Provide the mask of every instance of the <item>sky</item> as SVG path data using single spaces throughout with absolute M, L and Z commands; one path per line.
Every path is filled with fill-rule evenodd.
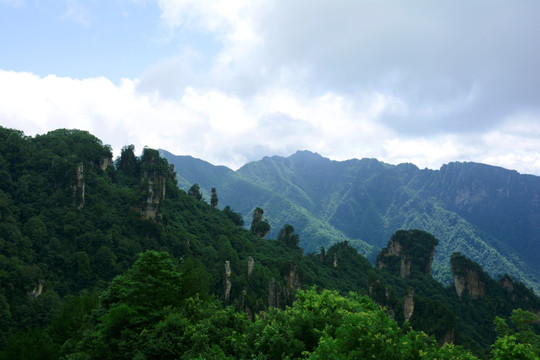
M 0 0 L 0 125 L 21 130 L 30 137 L 60 128 L 87 130 L 112 147 L 116 157 L 125 145 L 133 144 L 139 153 L 145 146 L 165 149 L 177 155 L 189 155 L 236 169 L 247 162 L 273 155 L 287 156 L 299 150 L 309 150 L 335 160 L 372 157 L 391 164 L 410 162 L 422 168 L 437 168 L 450 161 L 473 161 L 514 169 L 522 173 L 540 175 L 540 1 L 534 0 L 436 0 L 264 0 Z

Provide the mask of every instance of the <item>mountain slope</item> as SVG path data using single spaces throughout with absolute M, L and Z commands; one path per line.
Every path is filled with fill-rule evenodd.
M 211 305 L 211 313 L 236 312 L 235 318 L 245 318 L 274 307 L 291 306 L 298 290 L 316 287 L 369 296 L 399 324 L 409 319 L 414 329 L 425 331 L 442 342 L 456 342 L 481 355 L 486 353 L 496 337 L 492 322 L 496 315 L 508 318 L 515 307 L 539 312 L 540 299 L 522 285 L 507 277 L 500 282 L 489 278 L 476 264 L 456 255 L 451 265 L 457 286 L 445 287 L 430 276 L 430 265 L 437 239 L 425 232 L 417 230 L 395 232 L 381 256 L 385 259 L 375 268 L 347 242 L 338 243 L 316 254 L 303 254 L 293 227 L 285 225 L 274 240 L 261 239 L 239 226 L 238 215 L 228 210 L 221 211 L 178 188 L 173 170 L 156 150 L 145 148 L 140 157 L 135 156 L 133 146 L 124 147 L 119 158 L 113 162 L 111 149 L 87 132 L 61 129 L 31 138 L 18 131 L 0 127 L 0 313 L 0 359 L 37 358 L 88 358 L 77 352 L 97 350 L 90 358 L 103 358 L 111 354 L 132 359 L 125 350 L 138 346 L 151 352 L 147 346 L 159 342 L 165 350 L 170 348 L 169 335 L 183 336 L 184 315 L 192 318 L 194 304 Z M 306 180 L 298 189 L 311 197 L 314 187 Z M 161 327 L 166 319 L 173 320 L 173 328 Z M 219 320 L 215 329 L 223 329 L 223 323 Z M 146 336 L 151 333 L 157 336 L 154 341 Z M 185 340 L 192 344 L 194 339 L 189 335 Z M 260 194 L 272 194 L 263 188 Z M 120 347 L 119 339 L 127 340 Z M 206 304 L 209 294 L 213 300 Z
M 160 148 L 160 153 L 175 167 L 179 187 L 187 191 L 194 183 L 198 183 L 205 198 L 208 199 L 212 187 L 217 187 L 220 208 L 229 205 L 236 211 L 243 215 L 246 224 L 251 224 L 251 215 L 256 207 L 263 208 L 272 229 L 268 237 L 273 238 L 277 237 L 279 230 L 284 223 L 291 223 L 299 230 L 301 245 L 309 252 L 318 251 L 321 246 L 326 246 L 343 241 L 349 241 L 358 249 L 361 254 L 374 258 L 376 254 L 375 247 L 359 239 L 355 239 L 347 235 L 324 220 L 317 217 L 311 211 L 296 203 L 295 199 L 300 198 L 304 199 L 304 203 L 311 201 L 297 186 L 296 191 L 301 194 L 294 197 L 288 196 L 291 192 L 286 186 L 282 186 L 276 176 L 276 184 L 270 183 L 273 172 L 270 170 L 260 177 L 268 181 L 268 185 L 260 184 L 237 172 L 221 166 L 215 166 L 205 161 L 187 156 L 176 156 Z M 273 186 L 279 187 L 279 191 L 274 190 Z M 310 242 L 303 241 L 311 238 Z
M 205 172 L 197 172 L 180 157 L 163 153 L 189 185 L 198 181 L 208 193 L 210 187 L 216 187 L 222 203 L 229 205 L 241 213 L 248 224 L 254 207 L 261 206 L 274 230 L 269 236 L 275 236 L 278 223 L 290 222 L 298 230 L 301 245 L 309 252 L 346 239 L 372 260 L 377 250 L 382 247 L 393 232 L 402 228 L 417 228 L 431 232 L 441 240 L 434 261 L 434 274 L 441 282 L 450 283 L 451 277 L 448 260 L 453 252 L 460 251 L 479 263 L 494 277 L 507 273 L 519 279 L 540 292 L 540 184 L 540 178 L 482 164 L 466 163 L 451 163 L 438 170 L 419 169 L 411 164 L 390 165 L 371 159 L 333 161 L 308 151 L 300 151 L 286 158 L 277 156 L 269 157 L 247 164 L 235 172 L 228 172 L 226 177 L 211 175 L 213 168 L 206 163 Z

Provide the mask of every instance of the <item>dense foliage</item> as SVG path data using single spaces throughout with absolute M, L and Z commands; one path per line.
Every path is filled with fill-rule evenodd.
M 369 357 L 391 359 L 474 359 L 475 357 L 463 350 L 452 346 L 439 347 L 435 340 L 422 333 L 409 329 L 403 330 L 367 297 L 360 297 L 352 293 L 347 297 L 325 290 L 319 293 L 313 289 L 298 292 L 296 302 L 284 311 L 274 308 L 250 321 L 246 314 L 235 311 L 232 307 L 222 308 L 218 301 L 208 295 L 208 288 L 201 287 L 198 280 L 204 270 L 194 267 L 180 267 L 169 258 L 168 254 L 149 251 L 141 255 L 132 268 L 123 275 L 116 277 L 100 297 L 99 305 L 90 313 L 91 307 L 86 307 L 86 313 L 74 314 L 79 308 L 73 308 L 73 302 L 85 302 L 85 298 L 81 297 L 66 304 L 55 323 L 44 330 L 32 330 L 10 340 L 2 356 L 11 359 L 20 358 L 22 348 L 26 359 L 51 359 L 61 356 L 70 359 L 188 359 L 196 358 L 281 359 L 287 358 L 338 359 L 364 358 Z M 84 315 L 81 326 L 84 332 L 77 329 L 69 336 L 57 336 L 64 324 L 69 324 L 75 315 Z
M 492 353 L 497 356 L 533 338 L 517 336 L 525 330 L 505 333 L 499 342 L 493 323 L 496 316 L 507 320 L 515 308 L 537 309 L 538 299 L 531 290 L 509 277 L 505 278 L 514 287 L 510 290 L 489 278 L 483 298 L 458 297 L 452 288 L 445 287 L 426 274 L 414 271 L 405 279 L 374 267 L 347 242 L 338 243 L 317 253 L 304 254 L 291 220 L 278 227 L 276 240 L 263 239 L 244 228 L 242 216 L 227 205 L 222 211 L 207 203 L 198 185 L 190 194 L 178 188 L 173 168 L 155 150 L 145 148 L 138 157 L 133 146 L 125 146 L 113 164 L 111 149 L 86 131 L 59 130 L 31 138 L 18 131 L 0 128 L 0 329 L 0 359 L 171 358 L 274 358 L 356 356 L 384 354 L 389 349 L 405 358 L 473 358 L 467 351 L 453 346 L 437 347 L 448 333 L 454 334 L 456 342 L 481 357 L 488 356 L 491 344 L 498 344 Z M 413 288 L 415 311 L 409 321 L 404 323 L 403 298 Z M 417 231 L 410 243 L 422 245 L 431 235 Z M 529 325 L 533 335 L 538 333 L 537 325 Z M 222 204 L 224 191 L 218 188 Z

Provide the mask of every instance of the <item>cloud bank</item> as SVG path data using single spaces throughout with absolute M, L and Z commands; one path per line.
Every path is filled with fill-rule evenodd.
M 188 154 L 235 168 L 266 155 L 288 155 L 299 149 L 308 149 L 334 159 L 373 157 L 390 163 L 411 162 L 421 167 L 437 168 L 448 161 L 478 161 L 540 175 L 540 72 L 535 69 L 540 62 L 540 29 L 535 18 L 540 11 L 539 2 L 456 1 L 449 3 L 426 1 L 240 1 L 161 1 L 137 1 L 130 6 L 157 6 L 162 41 L 177 45 L 175 52 L 143 68 L 138 75 L 115 82 L 103 77 L 83 79 L 0 70 L 0 121 L 2 125 L 20 129 L 31 135 L 61 127 L 86 129 L 98 136 L 118 153 L 123 145 L 134 143 L 139 150 L 144 146 L 166 149 L 176 154 Z

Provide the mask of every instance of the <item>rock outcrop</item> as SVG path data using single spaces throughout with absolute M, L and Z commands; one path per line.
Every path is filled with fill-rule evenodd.
M 254 268 L 254 259 L 250 256 L 248 259 L 248 272 L 247 270 L 248 277 L 248 279 L 253 272 Z
M 516 305 L 525 310 L 530 311 L 534 313 L 538 316 L 540 321 L 540 301 L 533 291 L 522 283 L 514 279 L 508 275 L 504 275 L 503 277 L 499 279 L 498 284 L 507 292 L 511 299 Z
M 466 276 L 454 274 L 454 282 L 457 295 L 461 297 L 466 288 L 471 299 L 475 300 L 484 295 L 484 283 L 480 279 L 479 275 L 475 270 L 466 269 Z
M 288 264 L 288 268 L 284 269 L 284 275 L 282 279 L 284 281 L 277 281 L 274 277 L 269 281 L 268 288 L 268 307 L 284 308 L 286 306 L 291 306 L 293 302 L 295 291 L 300 288 L 300 279 L 298 269 L 298 264 L 292 261 Z
M 512 292 L 514 291 L 514 283 L 510 277 L 506 276 L 504 276 L 500 281 L 501 286 L 507 290 L 507 291 Z
M 102 171 L 105 171 L 108 167 L 113 165 L 113 162 L 112 157 L 104 157 L 100 159 L 99 166 Z
M 76 178 L 75 183 L 71 186 L 72 190 L 72 196 L 73 206 L 80 210 L 84 207 L 85 197 L 85 190 L 84 171 L 84 167 L 81 162 L 75 169 Z
M 272 307 L 281 308 L 283 304 L 282 301 L 283 301 L 282 296 L 283 298 L 283 290 L 281 284 L 278 282 L 273 278 L 269 281 L 268 290 L 268 307 Z
M 298 271 L 298 267 L 296 263 L 291 263 L 289 269 L 289 271 L 285 277 L 286 283 L 288 287 L 288 288 L 296 290 L 300 287 L 300 284 Z
M 400 278 L 405 278 L 409 276 L 410 274 L 411 262 L 408 256 L 407 255 L 403 255 L 402 257 L 401 255 L 400 266 L 400 272 L 399 274 Z
M 230 261 L 225 261 L 225 274 L 224 295 L 225 303 L 229 303 L 231 288 L 232 290 L 231 273 Z
M 41 295 L 43 290 L 44 280 L 40 280 L 38 284 L 33 290 L 28 293 L 28 297 L 31 299 L 35 299 Z
M 263 238 L 267 236 L 270 231 L 270 226 L 267 220 L 263 219 L 263 216 L 264 212 L 261 208 L 257 207 L 254 211 L 252 220 L 251 229 L 252 234 L 261 238 Z
M 162 176 L 156 176 L 156 174 L 149 178 L 147 174 L 143 174 L 143 185 L 146 189 L 146 197 L 140 209 L 141 215 L 144 220 L 155 220 L 158 212 L 160 202 L 164 200 L 166 191 L 165 180 Z
M 438 240 L 430 234 L 424 231 L 418 230 L 398 230 L 392 237 L 386 248 L 381 251 L 377 258 L 377 267 L 390 272 L 403 278 L 410 276 L 411 271 L 417 271 L 424 274 L 431 274 L 431 267 L 435 250 Z
M 403 304 L 403 308 L 404 320 L 407 321 L 411 318 L 414 312 L 414 290 L 413 288 L 409 288 L 404 298 Z
M 484 296 L 485 279 L 487 276 L 478 264 L 466 258 L 462 255 L 458 253 L 454 253 L 451 258 L 451 266 L 454 279 L 454 285 L 457 295 L 461 298 L 466 292 L 470 298 L 474 300 Z
M 141 194 L 141 201 L 138 205 L 141 216 L 143 220 L 149 220 L 156 221 L 160 219 L 159 208 L 161 202 L 165 199 L 166 193 L 167 181 L 173 180 L 174 183 L 175 176 L 173 168 L 167 164 L 165 160 L 159 157 L 159 153 L 151 149 L 145 148 L 141 159 L 140 170 L 140 184 L 139 191 Z

